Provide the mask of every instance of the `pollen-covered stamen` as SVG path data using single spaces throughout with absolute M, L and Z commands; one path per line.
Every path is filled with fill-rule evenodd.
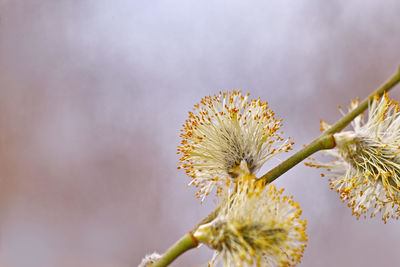
M 335 190 L 343 201 L 352 209 L 353 214 L 358 217 L 369 214 L 372 218 L 381 212 L 384 223 L 389 218 L 400 218 L 400 109 L 398 104 L 388 98 L 387 93 L 381 99 L 375 95 L 374 100 L 370 103 L 366 117 L 360 116 L 356 117 L 352 123 L 353 131 L 349 131 L 335 134 L 336 149 L 325 151 L 337 159 L 329 163 L 322 163 L 315 160 L 307 165 L 315 167 L 321 167 L 333 172 L 330 181 L 331 189 Z M 353 110 L 358 105 L 357 101 L 353 101 L 349 109 Z M 324 124 L 322 128 L 326 129 L 329 125 Z
M 226 221 L 220 219 L 208 224 L 200 226 L 198 234 L 196 235 L 201 236 L 200 232 L 208 232 L 207 235 L 213 235 L 214 237 L 208 245 L 212 248 L 219 251 L 226 249 L 230 251 L 239 249 L 237 247 L 245 247 L 250 251 L 261 250 L 265 249 L 266 243 L 268 247 L 279 246 L 287 239 L 287 230 L 280 228 L 270 228 L 263 224 L 259 223 L 243 222 L 243 224 L 231 225 Z
M 244 239 L 249 245 L 255 249 L 261 245 L 258 241 L 261 238 L 265 240 L 268 240 L 267 243 L 270 244 L 270 247 L 275 246 L 280 246 L 287 238 L 287 234 L 288 234 L 286 230 L 282 228 L 267 228 L 261 224 L 252 224 L 248 225 L 244 225 L 239 229 L 243 234 Z
M 181 135 L 182 139 L 181 144 L 178 148 L 178 153 L 182 155 L 179 168 L 183 168 L 189 176 L 193 178 L 191 183 L 200 189 L 197 195 L 203 198 L 216 186 L 218 192 L 225 191 L 227 184 L 231 184 L 239 176 L 247 174 L 255 174 L 268 159 L 281 152 L 290 150 L 293 143 L 289 143 L 280 137 L 278 131 L 281 125 L 281 120 L 277 120 L 273 111 L 268 108 L 268 104 L 259 99 L 248 101 L 248 94 L 243 96 L 239 90 L 227 93 L 221 93 L 213 97 L 209 96 L 202 99 L 200 103 L 196 105 L 183 126 Z
M 216 250 L 216 255 L 209 265 L 214 266 L 218 260 L 223 260 L 223 266 L 264 266 L 294 266 L 299 262 L 306 245 L 307 237 L 305 230 L 306 221 L 300 219 L 301 210 L 298 204 L 291 197 L 281 196 L 283 190 L 277 190 L 272 184 L 265 188 L 248 176 L 238 178 L 239 187 L 237 192 L 225 199 L 217 216 L 213 221 L 198 228 L 194 235 L 198 241 Z
M 392 193 L 395 191 L 399 193 L 400 183 L 400 159 L 399 155 L 400 151 L 399 147 L 388 144 L 384 144 L 381 139 L 372 138 L 349 133 L 345 132 L 334 136 L 339 143 L 338 148 L 345 161 L 360 172 L 364 174 L 367 178 L 380 182 Z M 352 139 L 348 138 L 352 135 Z

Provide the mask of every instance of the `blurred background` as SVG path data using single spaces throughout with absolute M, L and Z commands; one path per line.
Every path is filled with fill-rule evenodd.
M 146 253 L 163 252 L 216 206 L 211 196 L 202 205 L 194 197 L 195 189 L 185 187 L 189 180 L 181 170 L 177 170 L 178 158 L 176 147 L 180 141 L 179 132 L 189 110 L 204 96 L 223 90 L 240 89 L 267 102 L 283 121 L 285 135 L 293 137 L 295 152 L 319 134 L 319 119 L 333 122 L 340 118 L 337 105 L 345 106 L 356 97 L 363 98 L 393 74 L 400 63 L 400 2 L 396 0 L 313 1 L 215 1 L 173 0 L 169 1 L 45 0 L 30 1 L 0 0 L 0 267 L 64 267 L 75 266 L 120 267 L 137 266 Z M 309 243 L 300 266 L 398 266 L 398 249 L 400 245 L 400 221 L 391 221 L 385 225 L 379 218 L 357 221 L 350 211 L 329 188 L 327 178 L 320 178 L 320 170 L 310 169 L 300 164 L 275 182 L 299 201 L 308 224 Z M 203 247 L 186 253 L 170 266 L 198 266 L 207 262 L 213 253 L 207 248 Z M 260 171 L 260 175 L 280 161 L 272 160 Z M 400 100 L 399 85 L 392 93 L 393 98 Z

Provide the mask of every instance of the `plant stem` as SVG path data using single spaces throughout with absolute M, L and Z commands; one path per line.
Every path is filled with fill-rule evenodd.
M 316 152 L 325 149 L 331 149 L 336 146 L 335 141 L 332 134 L 323 134 L 299 151 L 277 166 L 256 180 L 262 180 L 264 184 L 270 183 L 296 165 L 300 162 Z
M 191 234 L 192 233 L 188 233 L 185 235 L 172 246 L 168 251 L 164 253 L 160 259 L 152 265 L 150 266 L 153 267 L 163 267 L 168 265 L 173 261 L 180 255 L 186 251 L 193 248 L 197 246 L 197 243 L 194 238 Z
M 332 134 L 339 132 L 344 128 L 356 117 L 366 110 L 369 104 L 373 99 L 375 95 L 381 96 L 393 88 L 397 84 L 400 82 L 400 66 L 395 75 L 386 82 L 369 96 L 354 109 L 343 117 L 308 145 L 268 172 L 264 175 L 257 179 L 266 184 L 271 182 L 308 157 L 318 151 L 326 149 L 331 149 L 335 147 L 335 140 Z M 167 251 L 152 267 L 164 267 L 171 263 L 173 260 L 186 251 L 197 246 L 197 242 L 192 235 L 189 233 L 184 236 Z M 199 223 L 193 230 L 193 232 L 202 224 L 212 221 L 218 213 L 219 207 L 218 207 Z

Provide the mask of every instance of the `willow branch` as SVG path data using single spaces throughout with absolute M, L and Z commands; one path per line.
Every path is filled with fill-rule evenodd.
M 299 163 L 311 155 L 321 150 L 334 148 L 336 144 L 334 139 L 333 134 L 339 132 L 344 128 L 356 117 L 365 111 L 368 106 L 373 99 L 375 95 L 381 96 L 390 90 L 400 82 L 400 66 L 398 71 L 386 82 L 364 100 L 353 110 L 347 114 L 334 124 L 308 145 L 256 180 L 261 181 L 266 184 L 273 181 Z M 197 241 L 190 232 L 184 236 L 167 251 L 152 267 L 164 267 L 171 263 L 176 258 L 184 252 L 197 246 Z M 192 230 L 193 232 L 202 224 L 212 221 L 218 213 L 219 207 L 218 207 L 205 218 Z
M 185 235 L 179 240 L 165 253 L 162 256 L 157 262 L 150 266 L 155 267 L 162 267 L 167 266 L 173 261 L 180 255 L 186 251 L 190 249 L 194 248 L 198 245 L 196 240 L 191 233 L 188 233 Z

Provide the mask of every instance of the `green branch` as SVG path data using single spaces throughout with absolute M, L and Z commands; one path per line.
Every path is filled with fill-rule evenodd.
M 331 149 L 335 147 L 335 141 L 332 134 L 323 134 L 299 151 L 268 172 L 256 180 L 263 180 L 264 184 L 270 183 L 283 174 L 306 158 L 318 151 L 326 149 Z
M 162 267 L 167 266 L 180 255 L 186 251 L 190 249 L 194 248 L 198 245 L 196 240 L 191 233 L 188 233 L 185 235 L 179 240 L 165 253 L 162 256 L 159 260 L 152 265 L 149 266 L 153 267 Z
M 375 95 L 382 96 L 384 92 L 387 92 L 400 82 L 400 66 L 395 75 L 386 82 L 369 96 L 354 109 L 343 117 L 308 145 L 259 178 L 257 179 L 266 184 L 271 182 L 308 157 L 316 152 L 321 150 L 334 148 L 336 144 L 334 139 L 333 134 L 339 132 L 349 124 L 352 120 L 363 112 L 364 112 Z M 184 236 L 167 251 L 155 264 L 149 266 L 156 267 L 164 267 L 171 263 L 176 258 L 184 252 L 197 246 L 197 242 L 190 232 Z M 212 221 L 218 213 L 219 207 L 218 207 L 199 223 L 193 230 L 194 231 L 202 224 Z

